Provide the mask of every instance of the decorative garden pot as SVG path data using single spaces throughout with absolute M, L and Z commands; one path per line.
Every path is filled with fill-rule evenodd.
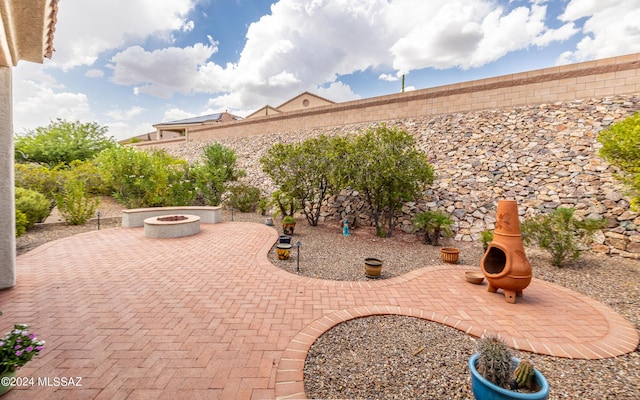
M 279 243 L 282 244 L 290 244 L 291 242 L 291 236 L 285 235 L 280 235 L 279 238 Z
M 548 398 L 549 392 L 549 384 L 545 377 L 536 369 L 534 369 L 534 380 L 539 390 L 531 393 L 523 392 L 517 392 L 502 388 L 485 379 L 477 370 L 475 366 L 479 356 L 477 353 L 472 355 L 468 362 L 468 366 L 471 372 L 472 390 L 475 398 L 479 400 L 509 400 L 513 399 L 518 400 L 543 400 Z M 514 364 L 517 366 L 520 360 L 513 357 Z
M 381 275 L 382 265 L 382 261 L 378 258 L 372 257 L 368 257 L 370 258 L 365 258 L 365 275 L 370 278 L 379 278 Z
M 446 247 L 444 247 L 440 249 L 440 251 L 441 257 L 443 262 L 447 263 L 456 264 L 458 263 L 459 256 L 459 252 L 460 252 L 458 248 Z
M 1 374 L 0 375 L 0 396 L 11 390 L 13 386 L 11 385 L 12 381 L 12 380 L 16 375 L 16 371 L 14 370 L 15 371 L 5 372 Z
M 283 233 L 286 235 L 293 235 L 295 227 L 296 224 L 294 223 L 292 224 L 283 224 Z
M 504 290 L 505 300 L 510 303 L 515 303 L 517 297 L 522 296 L 522 291 L 530 284 L 532 277 L 532 268 L 525 254 L 520 230 L 517 204 L 515 200 L 499 200 L 496 216 L 496 226 L 493 236 L 493 240 L 489 245 L 480 263 L 481 268 L 489 284 L 488 291 L 494 293 L 500 288 Z
M 290 257 L 290 253 L 292 245 L 288 244 L 281 243 L 277 245 L 277 251 L 278 259 L 283 260 L 288 260 Z

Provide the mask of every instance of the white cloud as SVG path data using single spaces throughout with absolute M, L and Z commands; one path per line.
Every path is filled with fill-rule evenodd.
M 195 114 L 191 112 L 176 108 L 170 108 L 165 111 L 161 122 L 167 122 L 174 121 L 191 118 L 201 114 Z
M 102 78 L 104 75 L 104 71 L 103 71 L 99 69 L 89 69 L 85 74 L 86 77 L 91 78 Z
M 640 0 L 617 0 L 613 1 L 579 0 L 571 0 L 564 12 L 560 17 L 561 20 L 575 22 L 581 19 L 586 18 L 582 29 L 584 36 L 577 45 L 575 50 L 563 53 L 557 63 L 564 64 L 609 57 L 624 54 L 640 52 Z
M 162 98 L 169 98 L 175 92 L 187 94 L 200 90 L 196 84 L 198 80 L 198 69 L 205 64 L 207 59 L 217 51 L 216 47 L 196 43 L 195 45 L 184 48 L 172 47 L 149 52 L 139 46 L 132 46 L 117 54 L 111 60 L 112 64 L 108 67 L 114 69 L 113 82 L 122 85 L 138 85 L 136 93 L 147 93 Z
M 315 92 L 320 96 L 333 101 L 337 102 L 341 102 L 355 100 L 362 98 L 351 90 L 349 86 L 344 84 L 341 82 L 334 82 L 327 87 L 318 87 Z
M 122 110 L 118 108 L 113 109 L 106 112 L 105 111 L 105 115 L 116 120 L 121 121 L 126 121 L 130 120 L 139 115 L 144 111 L 144 108 L 138 106 L 134 106 L 127 110 Z
M 388 23 L 398 25 L 397 31 L 399 36 L 391 48 L 394 68 L 401 73 L 429 67 L 443 69 L 458 67 L 464 69 L 481 66 L 494 61 L 513 51 L 521 50 L 534 46 L 544 46 L 554 41 L 565 40 L 576 32 L 569 24 L 553 30 L 545 25 L 547 10 L 545 5 L 533 4 L 530 8 L 523 6 L 508 10 L 492 1 L 479 0 L 475 1 L 455 0 L 444 2 L 423 2 L 419 0 L 407 0 L 392 3 Z M 408 5 L 414 9 L 412 13 L 407 13 Z
M 143 0 L 139 1 L 123 0 L 95 1 L 79 0 L 66 0 L 60 2 L 55 37 L 56 51 L 53 58 L 55 64 L 65 69 L 81 65 L 92 65 L 102 52 L 119 47 L 131 40 L 140 40 L 152 35 L 159 37 L 165 35 L 169 40 L 171 31 L 179 30 L 189 23 L 185 21 L 187 13 L 193 8 L 195 0 Z
M 29 63 L 20 63 L 18 67 L 14 69 L 13 114 L 13 122 L 18 134 L 28 130 L 32 130 L 38 127 L 45 126 L 57 118 L 73 121 L 92 122 L 95 117 L 89 105 L 89 100 L 86 94 L 69 92 L 51 76 L 43 72 L 41 66 Z

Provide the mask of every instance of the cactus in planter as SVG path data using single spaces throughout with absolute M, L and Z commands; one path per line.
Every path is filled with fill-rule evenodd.
M 489 336 L 481 339 L 479 343 L 478 350 L 479 355 L 476 367 L 478 371 L 484 378 L 498 386 L 505 388 L 509 388 L 509 383 L 512 378 L 512 356 L 511 352 L 504 342 L 497 336 Z
M 514 373 L 514 377 L 517 388 L 522 388 L 533 389 L 532 385 L 533 381 L 534 373 L 534 368 L 531 362 L 526 360 L 522 360 L 519 364 Z

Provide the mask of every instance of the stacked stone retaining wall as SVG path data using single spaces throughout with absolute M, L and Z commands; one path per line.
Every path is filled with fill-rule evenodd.
M 411 219 L 417 212 L 440 209 L 449 212 L 456 222 L 456 240 L 467 241 L 477 240 L 482 230 L 494 228 L 496 207 L 498 199 L 514 199 L 518 201 L 522 218 L 550 211 L 560 206 L 573 207 L 580 218 L 603 218 L 607 220 L 607 228 L 597 235 L 592 249 L 599 252 L 619 254 L 628 257 L 640 258 L 640 215 L 631 210 L 623 187 L 615 180 L 613 167 L 598 157 L 599 144 L 597 138 L 599 131 L 637 112 L 640 108 L 640 94 L 633 94 L 497 109 L 422 116 L 385 121 L 387 125 L 400 127 L 413 135 L 435 169 L 437 178 L 422 200 L 405 204 L 396 219 L 396 227 L 407 231 L 411 230 Z M 259 187 L 267 195 L 275 189 L 267 176 L 262 172 L 259 160 L 272 144 L 298 142 L 321 134 L 332 135 L 354 135 L 378 122 L 221 139 L 216 141 L 233 149 L 238 155 L 239 166 L 247 170 L 246 183 Z M 340 220 L 346 216 L 357 216 L 359 224 L 371 224 L 362 200 L 349 190 L 327 199 L 322 211 L 323 220 Z M 207 142 L 183 143 L 166 146 L 169 153 L 192 162 L 198 160 Z

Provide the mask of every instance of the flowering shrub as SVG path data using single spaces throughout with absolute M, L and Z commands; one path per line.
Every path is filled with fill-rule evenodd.
M 6 333 L 5 337 L 0 339 L 0 373 L 11 372 L 17 370 L 28 362 L 44 348 L 44 340 L 38 340 L 36 336 L 28 331 L 28 325 L 24 324 L 15 324 L 13 330 Z

